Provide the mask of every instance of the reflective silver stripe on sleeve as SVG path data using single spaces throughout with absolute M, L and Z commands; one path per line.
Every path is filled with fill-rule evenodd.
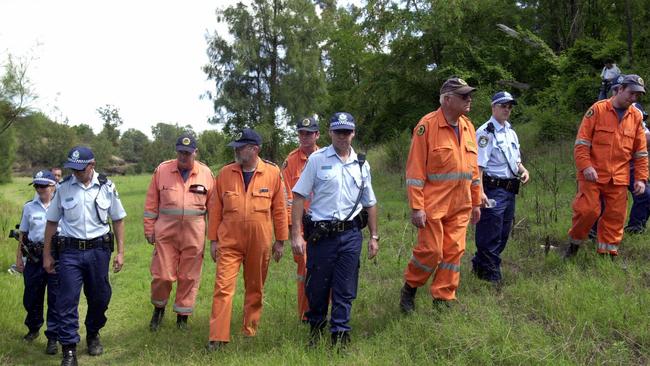
M 300 282 L 305 282 L 305 276 L 300 275 L 296 275 L 296 280 Z
M 412 256 L 410 261 L 417 267 L 426 272 L 432 273 L 433 272 L 433 268 L 427 266 L 421 263 L 413 256 Z
M 428 175 L 428 179 L 431 181 L 435 181 L 456 180 L 472 180 L 472 174 L 468 172 L 454 172 L 450 173 L 446 173 L 438 174 L 433 173 Z
M 416 186 L 419 187 L 423 187 L 424 185 L 424 180 L 418 179 L 407 178 L 406 181 L 406 185 Z
M 293 200 L 287 200 L 286 204 L 288 205 L 286 206 L 292 206 L 293 202 Z
M 158 214 L 152 212 L 144 211 L 144 218 L 152 218 L 150 219 L 157 218 L 158 216 Z
M 171 215 L 175 215 L 196 216 L 200 216 L 205 215 L 206 211 L 206 210 L 183 209 L 172 209 L 167 208 L 163 209 L 160 209 L 160 214 Z
M 610 244 L 604 243 L 600 243 L 599 241 L 598 245 L 598 249 L 603 250 L 610 252 L 615 252 L 616 254 L 618 250 L 618 246 Z
M 444 269 L 456 272 L 460 272 L 460 265 L 453 264 L 451 263 L 442 262 L 438 265 L 440 269 Z
M 472 181 L 472 185 L 475 186 L 480 185 L 481 181 L 481 179 L 473 179 Z
M 162 307 L 166 306 L 167 302 L 167 300 L 157 300 L 151 299 L 152 304 L 159 307 Z
M 173 308 L 174 312 L 179 313 L 191 313 L 193 312 L 193 308 L 191 307 L 179 307 L 174 304 Z
M 633 156 L 636 160 L 636 158 L 648 157 L 648 152 L 646 151 L 638 151 L 640 152 L 636 152 Z
M 584 145 L 590 147 L 592 146 L 591 141 L 586 140 L 582 139 L 576 139 L 575 144 L 576 145 Z

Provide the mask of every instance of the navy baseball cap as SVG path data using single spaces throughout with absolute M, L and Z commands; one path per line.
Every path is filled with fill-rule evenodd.
M 229 143 L 228 146 L 235 148 L 241 147 L 247 145 L 253 145 L 260 146 L 262 143 L 262 139 L 260 135 L 252 129 L 247 128 L 235 136 L 235 141 Z
M 625 87 L 635 92 L 641 92 L 645 94 L 645 85 L 644 81 L 640 76 L 633 74 L 629 74 L 624 77 L 621 83 L 621 84 L 627 86 Z
M 492 98 L 491 105 L 500 104 L 512 104 L 516 105 L 517 103 L 513 96 L 508 92 L 506 91 L 500 91 L 495 94 Z
M 193 152 L 197 149 L 197 145 L 196 140 L 193 135 L 187 134 L 181 134 L 183 135 L 179 136 L 176 142 L 176 151 L 184 151 L 192 153 Z
M 297 130 L 300 131 L 318 132 L 319 130 L 319 126 L 318 121 L 317 121 L 312 117 L 304 117 L 306 118 L 299 119 L 297 123 Z
M 67 160 L 64 164 L 64 168 L 69 168 L 75 170 L 84 170 L 88 164 L 95 161 L 93 152 L 89 147 L 83 146 L 76 146 L 71 149 L 68 154 Z
M 47 170 L 40 170 L 34 174 L 33 179 L 31 183 L 28 184 L 33 185 L 55 185 L 56 183 L 56 179 L 54 175 L 51 171 Z
M 338 112 L 334 113 L 330 119 L 330 125 L 329 130 L 355 130 L 355 121 L 352 115 L 346 112 Z

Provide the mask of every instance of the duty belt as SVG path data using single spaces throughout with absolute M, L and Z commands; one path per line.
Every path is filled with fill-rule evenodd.
M 58 247 L 59 251 L 65 249 L 69 249 L 86 250 L 98 248 L 110 248 L 110 246 L 108 234 L 101 236 L 96 238 L 84 240 L 80 239 L 65 237 L 60 237 L 58 243 Z
M 483 183 L 485 187 L 492 188 L 502 188 L 511 193 L 517 194 L 519 190 L 520 182 L 518 178 L 512 179 L 503 179 L 491 177 L 483 173 Z
M 316 227 L 320 225 L 325 225 L 330 233 L 334 233 L 338 232 L 338 233 L 353 229 L 353 228 L 357 227 L 356 217 L 355 219 L 348 221 L 313 221 L 313 227 Z

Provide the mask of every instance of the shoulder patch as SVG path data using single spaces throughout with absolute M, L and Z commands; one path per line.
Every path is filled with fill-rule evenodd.
M 266 163 L 272 165 L 276 167 L 277 167 L 279 166 L 275 163 L 269 160 L 263 159 L 262 160 Z
M 592 117 L 594 113 L 593 108 L 589 108 L 589 110 L 585 113 L 584 117 L 587 118 L 588 118 Z
M 416 132 L 416 133 L 418 136 L 422 136 L 425 132 L 425 126 L 423 125 L 421 125 L 417 127 Z
M 479 147 L 483 148 L 486 147 L 489 141 L 489 140 L 488 136 L 484 135 L 483 135 L 479 137 L 478 142 Z

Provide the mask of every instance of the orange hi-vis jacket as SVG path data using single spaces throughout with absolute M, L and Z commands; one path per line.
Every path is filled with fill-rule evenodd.
M 424 210 L 429 218 L 442 218 L 450 210 L 450 206 L 455 195 L 450 194 L 460 189 L 467 198 L 467 207 L 480 205 L 481 184 L 477 159 L 477 150 L 475 129 L 470 120 L 463 115 L 458 120 L 460 143 L 453 129 L 447 122 L 441 108 L 424 116 L 415 128 L 406 168 L 406 182 L 409 201 L 411 209 Z
M 282 172 L 287 192 L 292 192 L 292 189 L 300 177 L 300 173 L 304 170 L 308 157 L 298 148 L 289 153 L 282 166 Z M 289 224 L 291 219 L 292 197 L 290 196 L 287 202 L 287 206 L 289 218 Z M 304 200 L 304 209 L 306 210 L 309 208 L 310 200 Z M 314 151 L 320 149 L 317 145 Z
M 159 236 L 157 231 L 164 230 L 180 231 L 175 225 L 180 225 L 179 216 L 196 217 L 196 221 L 205 234 L 205 215 L 207 211 L 207 206 L 213 186 L 214 180 L 211 170 L 203 163 L 196 161 L 188 179 L 184 182 L 178 169 L 176 160 L 169 160 L 160 164 L 154 173 L 147 194 L 144 211 L 144 229 L 145 235 L 156 234 L 157 240 Z
M 241 166 L 235 163 L 229 164 L 222 168 L 216 180 L 214 196 L 210 207 L 208 231 L 208 239 L 212 241 L 239 240 L 229 235 L 227 225 L 239 225 L 243 222 L 256 222 L 266 226 L 269 234 L 274 230 L 276 240 L 288 240 L 288 219 L 286 213 L 286 191 L 279 168 L 274 164 L 260 159 L 247 191 L 245 190 Z M 263 243 L 271 245 L 272 235 L 269 235 L 269 243 Z
M 636 108 L 630 105 L 619 123 L 617 113 L 612 104 L 612 99 L 595 102 L 582 119 L 575 143 L 574 154 L 578 180 L 584 180 L 583 170 L 590 166 L 594 167 L 598 176 L 598 183 L 605 184 L 612 180 L 614 185 L 629 185 L 629 162 L 633 159 L 634 167 L 635 181 L 646 181 L 648 177 L 648 155 L 644 130 L 642 123 L 642 113 Z

